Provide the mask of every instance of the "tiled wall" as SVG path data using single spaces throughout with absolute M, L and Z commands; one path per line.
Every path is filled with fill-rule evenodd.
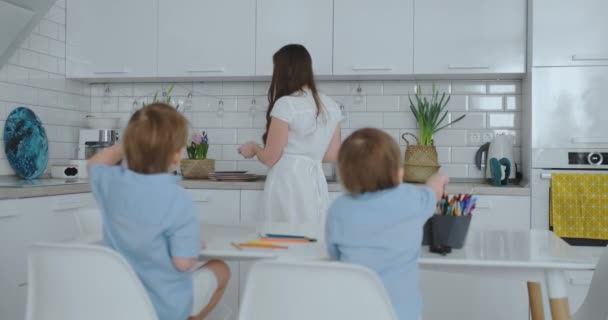
M 59 0 L 6 64 L 0 70 L 0 139 L 3 138 L 5 120 L 11 110 L 19 106 L 31 107 L 41 119 L 46 129 L 49 140 L 50 165 L 55 164 L 67 163 L 67 159 L 74 159 L 78 136 L 78 129 L 82 126 L 84 114 L 90 110 L 90 86 L 79 82 L 65 80 L 65 0 Z M 7 161 L 4 151 L 4 141 L 0 141 L 0 175 L 14 174 Z
M 491 140 L 495 134 L 506 133 L 516 136 L 515 158 L 518 162 L 520 151 L 521 81 L 447 81 L 437 80 L 436 84 L 439 91 L 452 94 L 448 107 L 450 120 L 466 113 L 466 119 L 436 134 L 435 139 L 443 171 L 453 177 L 482 177 L 476 168 L 473 160 L 476 149 L 485 141 Z M 266 172 L 266 168 L 256 161 L 242 159 L 236 150 L 239 144 L 252 140 L 260 142 L 265 120 L 267 82 L 225 82 L 221 83 L 177 83 L 174 90 L 175 100 L 182 100 L 187 106 L 186 115 L 195 129 L 208 131 L 212 145 L 208 156 L 217 160 L 218 170 L 247 170 L 260 173 Z M 405 150 L 405 143 L 399 136 L 406 132 L 416 133 L 416 124 L 409 108 L 408 93 L 413 94 L 419 84 L 425 94 L 430 94 L 432 82 L 398 81 L 383 82 L 379 81 L 360 82 L 350 81 L 328 81 L 319 83 L 319 88 L 344 106 L 346 117 L 342 124 L 343 138 L 359 127 L 375 127 L 382 128 L 396 139 Z M 91 85 L 91 111 L 97 114 L 122 118 L 124 124 L 131 113 L 144 101 L 150 101 L 155 92 L 165 91 L 169 84 L 111 84 L 107 94 L 103 84 Z M 218 111 L 221 103 L 224 112 Z M 192 99 L 188 99 L 188 93 L 192 93 Z M 357 89 L 360 85 L 361 94 Z

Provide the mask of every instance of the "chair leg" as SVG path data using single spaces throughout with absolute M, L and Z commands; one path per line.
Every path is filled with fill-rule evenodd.
M 531 320 L 544 320 L 545 318 L 544 312 L 544 308 L 542 296 L 542 290 L 539 282 L 527 282 L 528 296 L 531 316 Z
M 570 314 L 568 298 L 564 298 L 552 298 L 548 300 L 550 300 L 550 304 L 552 317 L 553 320 L 570 320 Z

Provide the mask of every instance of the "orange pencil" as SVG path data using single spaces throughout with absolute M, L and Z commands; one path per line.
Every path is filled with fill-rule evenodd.
M 267 242 L 271 243 L 274 242 L 293 243 L 310 243 L 311 241 L 307 239 L 286 238 L 285 238 L 260 238 L 259 241 L 262 242 Z
M 244 247 L 256 247 L 260 248 L 277 249 L 288 249 L 288 247 L 286 246 L 275 245 L 271 244 L 261 243 L 240 243 L 239 246 Z

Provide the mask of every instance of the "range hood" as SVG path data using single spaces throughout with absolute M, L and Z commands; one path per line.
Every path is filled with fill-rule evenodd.
M 50 9 L 57 0 L 0 0 L 0 68 L 4 65 L 19 46 L 23 40 L 27 38 L 33 29 L 40 21 Z

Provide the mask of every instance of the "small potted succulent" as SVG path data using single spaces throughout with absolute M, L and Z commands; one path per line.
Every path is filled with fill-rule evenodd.
M 209 142 L 208 137 L 205 131 L 202 131 L 202 133 L 196 132 L 192 135 L 191 142 L 186 148 L 188 159 L 183 159 L 181 162 L 181 170 L 183 178 L 192 179 L 207 179 L 210 173 L 215 172 L 215 160 L 211 159 L 207 159 L 207 155 L 209 147 Z
M 430 100 L 423 96 L 419 85 L 415 96 L 416 104 L 409 96 L 410 108 L 416 120 L 419 131 L 419 138 L 412 134 L 408 133 L 403 134 L 402 137 L 407 143 L 407 148 L 405 153 L 404 174 L 404 181 L 424 183 L 428 178 L 439 170 L 438 155 L 433 140 L 433 135 L 437 132 L 463 119 L 465 114 L 446 124 L 442 123 L 447 117 L 448 113 L 445 109 L 450 100 L 450 96 L 443 92 L 441 96 L 433 83 L 432 92 Z M 407 135 L 411 136 L 416 140 L 417 145 L 411 144 L 406 138 Z

